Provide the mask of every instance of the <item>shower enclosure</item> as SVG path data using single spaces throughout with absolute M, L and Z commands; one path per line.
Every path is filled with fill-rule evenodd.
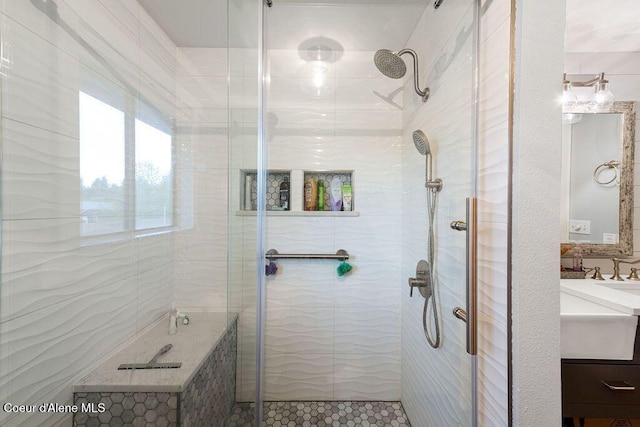
M 502 219 L 485 203 L 485 237 L 479 232 L 478 255 L 488 273 L 480 278 L 478 316 L 473 312 L 474 246 L 463 231 L 473 226 L 466 200 L 476 198 L 479 148 L 478 122 L 484 131 L 506 127 L 503 121 L 489 123 L 496 108 L 493 88 L 490 106 L 479 103 L 480 13 L 508 39 L 507 1 L 490 1 L 481 13 L 476 0 L 426 2 L 422 0 L 201 0 L 34 0 L 4 2 L 0 8 L 1 169 L 0 401 L 16 404 L 73 403 L 74 383 L 150 329 L 165 324 L 172 302 L 183 312 L 216 312 L 232 327 L 237 317 L 236 407 L 230 409 L 229 425 L 256 425 L 287 410 L 297 425 L 339 423 L 429 426 L 474 426 L 478 413 L 499 425 L 506 425 L 507 391 L 506 284 L 500 284 L 503 260 L 494 263 L 491 223 Z M 0 425 L 73 425 L 72 414 L 22 414 L 0 411 Z M 479 319 L 478 356 L 473 354 L 473 318 Z M 475 378 L 491 374 L 476 397 Z M 489 158 L 497 150 L 488 143 Z
M 258 402 L 256 415 L 268 420 L 272 402 L 309 402 L 400 401 L 414 426 L 474 424 L 473 357 L 467 353 L 467 325 L 453 314 L 454 307 L 467 307 L 467 247 L 465 234 L 450 228 L 451 221 L 466 221 L 466 201 L 475 192 L 475 75 L 478 12 L 473 1 L 444 4 L 438 9 L 412 0 L 397 2 L 325 2 L 275 1 L 262 10 L 262 74 L 258 75 L 262 93 L 259 115 L 263 123 L 260 165 L 264 174 L 257 191 L 258 223 L 258 275 L 263 276 L 256 293 L 257 325 L 246 323 L 239 333 L 252 337 L 238 347 L 242 363 L 239 397 Z M 411 298 L 408 279 L 416 276 L 416 263 L 429 257 L 429 205 L 434 203 L 425 184 L 425 158 L 413 148 L 412 135 L 420 128 L 430 141 L 434 175 L 444 182 L 434 213 L 432 242 L 434 250 L 433 303 L 425 323 L 431 335 L 441 334 L 435 349 L 428 344 L 423 325 L 424 299 L 417 291 Z M 276 260 L 276 274 L 263 275 L 262 256 L 271 249 L 290 254 L 333 254 L 346 249 L 353 269 L 345 275 L 337 274 L 340 261 L 302 258 Z M 404 80 L 390 71 L 392 79 L 379 72 L 373 58 L 384 47 L 395 68 L 403 68 L 398 56 L 411 51 L 415 62 Z M 351 187 L 352 210 L 331 210 L 330 185 L 336 177 L 340 185 Z M 308 181 L 322 182 L 326 191 L 323 211 L 309 207 Z M 290 184 L 289 210 L 282 210 L 278 191 L 285 178 Z M 237 193 L 246 195 L 244 179 L 253 166 L 240 166 Z M 242 216 L 245 226 L 256 217 Z

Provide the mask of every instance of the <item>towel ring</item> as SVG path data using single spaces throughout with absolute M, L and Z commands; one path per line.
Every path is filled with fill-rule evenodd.
M 620 176 L 619 168 L 620 162 L 616 160 L 611 160 L 600 165 L 596 167 L 593 173 L 593 178 L 596 183 L 602 185 L 607 185 L 615 181 L 616 181 L 616 184 L 619 184 L 619 174 Z M 612 167 L 615 171 L 614 176 L 608 181 L 601 181 L 599 178 L 600 174 L 606 170 L 611 169 Z

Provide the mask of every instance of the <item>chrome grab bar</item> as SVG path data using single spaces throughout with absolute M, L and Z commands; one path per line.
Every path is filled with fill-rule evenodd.
M 286 259 L 321 259 L 346 260 L 350 259 L 350 255 L 345 249 L 340 249 L 334 254 L 285 254 L 287 253 L 280 254 L 277 250 L 273 249 L 269 249 L 265 254 L 265 258 L 269 260 Z
M 453 221 L 450 225 L 451 228 L 458 231 L 466 231 L 466 311 L 457 306 L 453 311 L 454 316 L 466 322 L 466 342 L 467 352 L 471 355 L 477 355 L 477 198 L 466 198 L 466 212 L 467 222 L 457 221 Z

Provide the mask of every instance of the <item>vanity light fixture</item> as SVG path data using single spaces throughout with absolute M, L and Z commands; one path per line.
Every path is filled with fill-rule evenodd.
M 610 110 L 613 105 L 614 100 L 614 96 L 608 88 L 609 81 L 605 79 L 604 71 L 594 78 L 583 82 L 568 80 L 566 73 L 564 74 L 562 102 L 563 108 L 563 112 L 568 113 L 577 107 L 581 107 L 585 112 L 606 112 Z M 591 97 L 586 102 L 580 102 L 571 88 L 592 87 L 596 89 Z

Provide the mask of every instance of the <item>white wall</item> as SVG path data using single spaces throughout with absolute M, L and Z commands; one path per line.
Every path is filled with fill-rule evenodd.
M 538 2 L 516 1 L 516 14 L 513 184 L 513 268 L 512 277 L 513 355 L 513 424 L 525 426 L 534 425 L 559 425 L 561 421 L 560 316 L 558 257 L 560 222 L 560 180 L 561 158 L 561 112 L 556 100 L 561 89 L 559 81 L 562 75 L 563 40 L 565 24 L 565 2 Z
M 78 93 L 83 83 L 105 81 L 115 90 L 131 88 L 168 115 L 175 115 L 175 46 L 134 1 L 107 1 L 57 0 L 58 19 L 90 45 L 95 55 L 28 1 L 3 2 L 0 18 L 2 29 L 2 284 L 0 299 L 0 401 L 21 404 L 49 402 L 70 403 L 72 383 L 110 351 L 165 313 L 173 293 L 173 234 L 164 234 L 135 238 L 131 235 L 90 245 L 81 237 L 78 110 Z M 0 425 L 70 425 L 70 417 L 62 415 L 8 418 L 8 414 L 0 411 Z
M 402 401 L 413 425 L 470 425 L 471 358 L 466 354 L 464 324 L 450 314 L 454 306 L 464 306 L 465 290 L 465 234 L 450 230 L 449 223 L 453 220 L 465 220 L 464 199 L 471 193 L 471 89 L 472 1 L 456 5 L 450 3 L 436 11 L 428 7 L 407 45 L 417 51 L 424 62 L 420 81 L 432 88 L 432 98 L 423 106 L 413 90 L 411 81 L 405 87 L 404 140 L 409 141 L 414 129 L 422 129 L 429 137 L 434 154 L 435 176 L 445 180 L 436 215 L 436 261 L 440 301 L 439 309 L 443 324 L 443 344 L 438 350 L 428 346 L 422 331 L 422 298 L 409 298 L 406 289 L 402 294 Z M 478 158 L 479 238 L 478 270 L 479 286 L 479 350 L 478 354 L 479 386 L 478 425 L 498 426 L 507 425 L 508 404 L 507 353 L 507 293 L 508 149 L 510 1 L 493 1 L 483 12 L 481 23 L 479 134 Z M 424 161 L 410 144 L 403 146 L 403 228 L 402 277 L 413 277 L 417 260 L 426 257 L 425 237 L 427 232 L 426 199 L 424 188 Z

